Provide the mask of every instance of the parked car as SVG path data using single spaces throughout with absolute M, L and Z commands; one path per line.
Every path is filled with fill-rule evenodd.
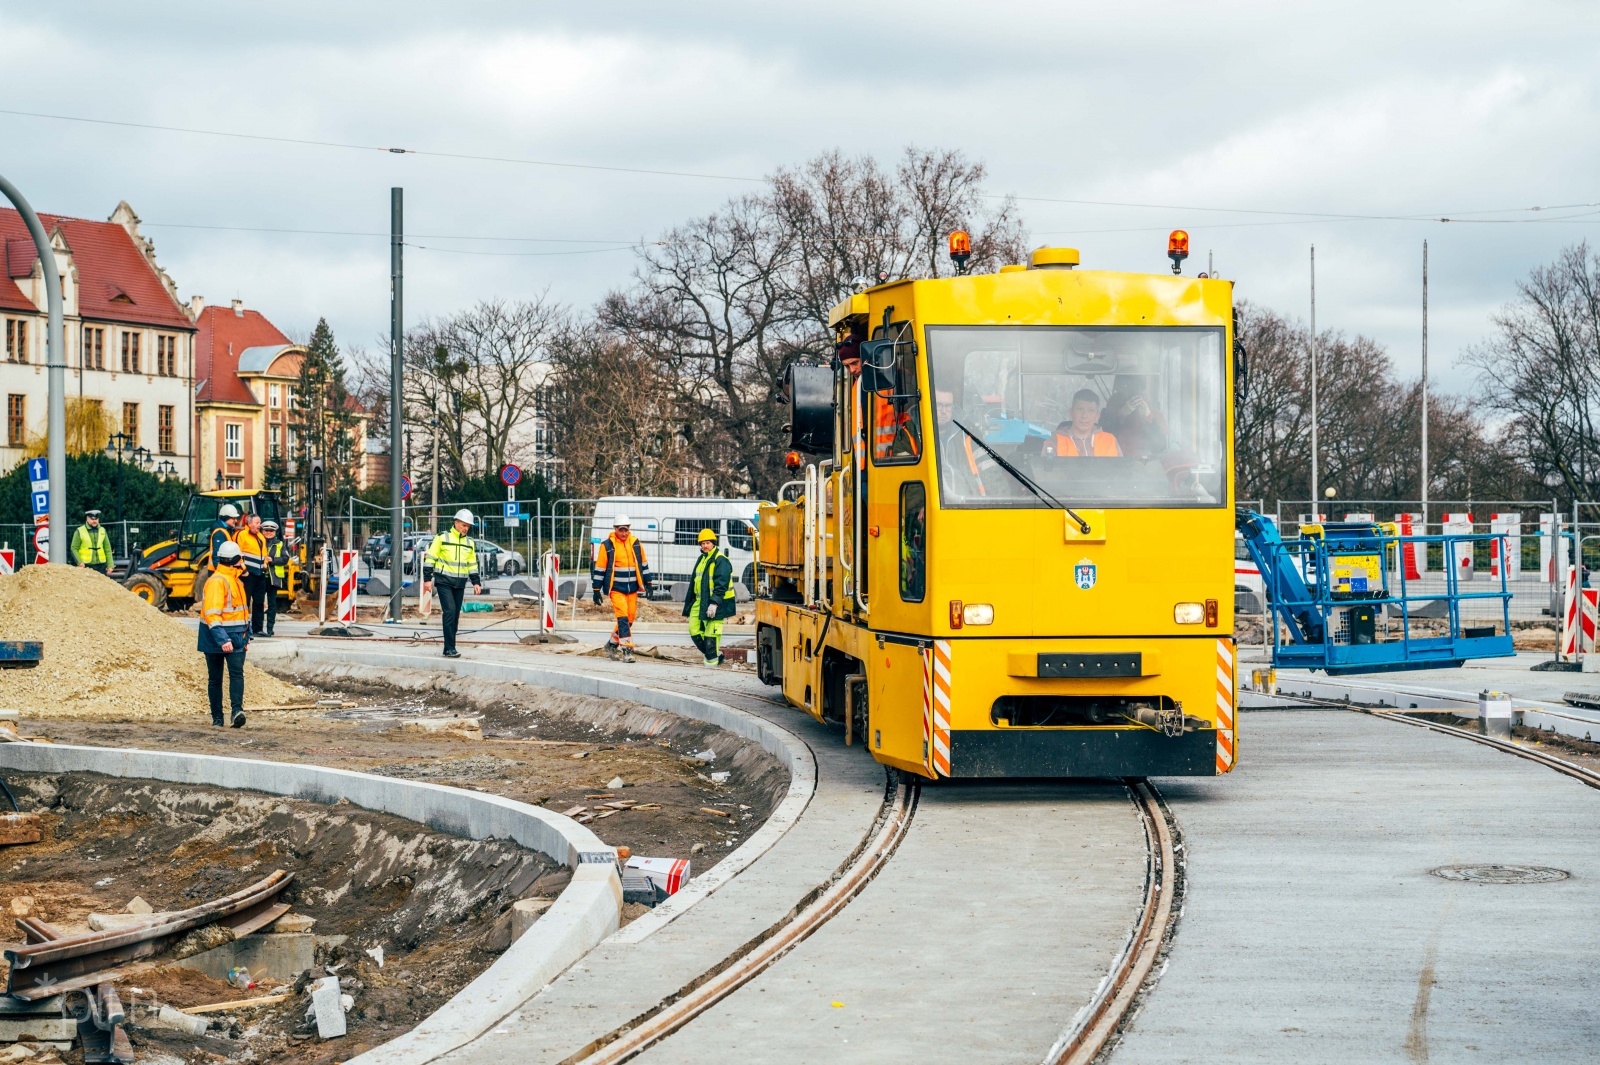
M 369 537 L 361 549 L 361 557 L 371 571 L 386 566 L 388 562 L 390 535 L 385 533 Z
M 498 547 L 498 552 L 500 572 L 506 576 L 513 577 L 527 570 L 527 565 L 523 554 L 517 550 L 505 547 Z

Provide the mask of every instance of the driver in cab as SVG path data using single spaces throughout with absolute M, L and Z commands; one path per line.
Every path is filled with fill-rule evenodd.
M 1122 452 L 1114 435 L 1098 428 L 1102 406 L 1096 393 L 1088 389 L 1081 389 L 1074 395 L 1068 419 L 1057 426 L 1053 439 L 1054 453 L 1057 457 L 1120 457 Z

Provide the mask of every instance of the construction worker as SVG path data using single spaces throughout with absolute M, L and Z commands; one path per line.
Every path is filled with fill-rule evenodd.
M 267 543 L 262 533 L 262 520 L 259 513 L 251 513 L 247 518 L 243 519 L 231 538 L 240 548 L 243 573 L 242 581 L 250 603 L 252 635 L 262 635 L 264 631 L 264 601 L 268 590 L 265 570 Z
M 1075 394 L 1070 409 L 1070 419 L 1059 424 L 1054 435 L 1054 452 L 1057 457 L 1117 457 L 1122 455 L 1117 439 L 1113 434 L 1098 428 L 1101 406 L 1097 394 L 1089 389 L 1082 389 Z
M 634 644 L 632 628 L 637 618 L 639 592 L 650 593 L 652 580 L 645 555 L 638 539 L 632 536 L 630 519 L 624 514 L 614 518 L 612 534 L 598 544 L 594 552 L 591 575 L 594 605 L 601 605 L 603 596 L 609 596 L 615 620 L 613 633 L 605 646 L 609 657 L 627 662 L 634 662 Z
M 103 575 L 107 574 L 111 558 L 111 546 L 108 534 L 100 525 L 100 510 L 90 509 L 85 512 L 85 524 L 75 531 L 71 545 L 73 557 L 79 567 L 95 570 Z
M 215 560 L 220 544 L 225 541 L 231 541 L 240 524 L 240 512 L 232 503 L 223 503 L 218 510 L 216 523 L 210 535 L 209 550 L 211 557 Z
M 452 527 L 433 539 L 426 550 L 423 560 L 423 579 L 425 584 L 431 583 L 441 609 L 445 657 L 460 657 L 456 644 L 459 619 L 466 586 L 470 582 L 478 594 L 482 594 L 482 583 L 478 569 L 475 545 L 470 532 L 476 520 L 469 509 L 461 509 L 455 514 Z
M 278 534 L 279 524 L 271 519 L 261 522 L 261 532 L 266 542 L 265 571 L 267 586 L 265 597 L 265 637 L 273 637 L 278 604 L 278 593 L 288 587 L 288 561 L 291 554 L 286 543 Z
M 222 542 L 212 556 L 214 571 L 204 585 L 201 619 L 198 636 L 198 650 L 205 655 L 208 673 L 208 694 L 213 726 L 225 725 L 222 707 L 222 688 L 224 667 L 227 673 L 232 728 L 241 728 L 246 722 L 243 706 L 245 654 L 250 637 L 249 604 L 241 579 L 240 550 L 237 544 L 230 540 Z
M 731 561 L 718 546 L 718 533 L 708 528 L 698 533 L 698 543 L 701 555 L 694 568 L 685 597 L 683 613 L 689 620 L 689 634 L 696 647 L 701 651 L 706 667 L 723 666 L 724 658 L 720 651 L 720 641 L 725 620 L 736 613 Z
M 967 500 L 988 494 L 984 476 L 996 467 L 994 461 L 956 422 L 975 432 L 980 430 L 963 414 L 958 415 L 955 409 L 953 392 L 939 389 L 936 393 L 936 421 L 940 435 L 940 458 L 945 490 L 953 499 Z

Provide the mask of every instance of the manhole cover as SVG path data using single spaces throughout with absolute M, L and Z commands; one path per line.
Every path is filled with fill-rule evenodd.
M 1442 866 L 1431 871 L 1432 875 L 1452 881 L 1488 884 L 1528 884 L 1553 882 L 1567 879 L 1570 874 L 1563 870 L 1547 867 L 1491 864 Z

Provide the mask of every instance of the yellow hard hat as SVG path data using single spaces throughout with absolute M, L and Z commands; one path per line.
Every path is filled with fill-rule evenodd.
M 704 542 L 708 541 L 715 542 L 718 540 L 718 534 L 713 530 L 709 528 L 705 528 L 700 531 L 697 538 L 698 542 Z

